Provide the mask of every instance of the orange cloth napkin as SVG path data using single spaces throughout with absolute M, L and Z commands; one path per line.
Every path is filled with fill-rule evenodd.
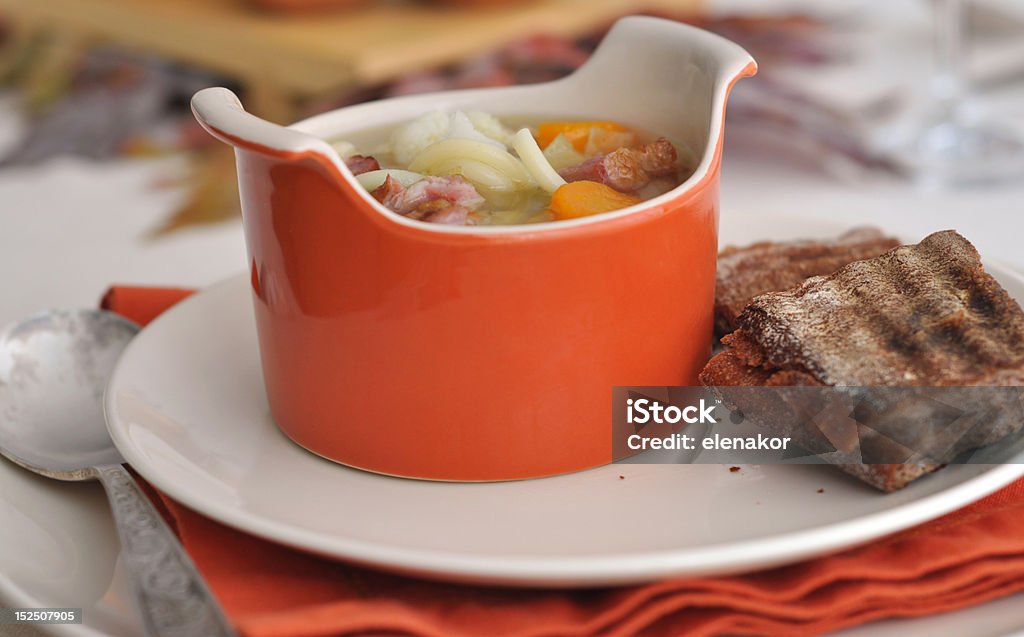
M 100 307 L 117 313 L 141 326 L 146 325 L 171 306 L 192 294 L 194 290 L 179 288 L 147 287 L 133 287 L 113 286 L 105 293 L 100 302 Z
M 1024 589 L 1024 483 L 1023 479 L 977 503 L 935 521 L 852 550 L 794 565 L 740 576 L 673 580 L 629 588 L 561 591 L 483 588 L 428 582 L 329 561 L 265 541 L 221 525 L 153 491 L 158 503 L 171 518 L 182 541 L 239 630 L 248 636 L 406 635 L 432 637 L 490 636 L 763 635 L 813 635 L 877 619 L 929 615 L 976 604 Z M 104 297 L 103 306 L 143 323 L 185 296 L 182 290 L 115 287 Z

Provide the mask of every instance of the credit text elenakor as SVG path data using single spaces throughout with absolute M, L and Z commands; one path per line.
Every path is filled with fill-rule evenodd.
M 710 433 L 701 439 L 684 433 L 677 433 L 666 437 L 651 438 L 636 434 L 630 435 L 626 441 L 631 450 L 665 449 L 695 450 L 699 446 L 706 450 L 787 450 L 791 438 L 762 435 L 734 437 Z M 627 399 L 627 423 L 643 425 L 650 423 L 668 424 L 689 423 L 717 424 L 714 414 L 715 405 L 706 403 L 704 399 L 700 400 L 699 405 L 692 405 L 681 408 L 674 405 L 666 405 L 646 399 Z

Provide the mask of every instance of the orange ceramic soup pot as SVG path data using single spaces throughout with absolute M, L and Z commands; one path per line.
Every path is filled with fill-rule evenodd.
M 236 147 L 237 169 L 265 385 L 273 418 L 284 433 L 310 451 L 346 465 L 391 475 L 438 480 L 479 481 L 540 477 L 593 467 L 611 461 L 611 387 L 618 385 L 695 385 L 711 345 L 719 204 L 719 176 L 725 103 L 733 82 L 757 70 L 752 58 L 736 44 L 692 27 L 653 18 L 631 17 L 617 23 L 589 62 L 569 78 L 546 84 L 411 96 L 339 109 L 284 128 L 246 114 L 235 96 L 223 88 L 204 89 L 193 98 L 194 114 L 211 134 Z M 693 149 L 698 169 L 674 191 L 629 208 L 584 218 L 523 226 L 452 227 L 409 220 L 380 206 L 362 189 L 327 142 L 369 128 L 405 122 L 428 111 L 480 110 L 502 115 L 615 120 L 655 132 Z

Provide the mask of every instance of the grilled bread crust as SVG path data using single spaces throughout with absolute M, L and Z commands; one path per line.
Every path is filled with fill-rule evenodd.
M 737 329 L 736 320 L 748 303 L 756 296 L 763 293 L 791 288 L 811 276 L 826 275 L 853 261 L 875 257 L 899 245 L 899 240 L 886 236 L 877 228 L 866 227 L 852 229 L 836 239 L 820 241 L 761 242 L 745 247 L 728 247 L 719 254 L 715 310 L 716 335 L 721 336 Z

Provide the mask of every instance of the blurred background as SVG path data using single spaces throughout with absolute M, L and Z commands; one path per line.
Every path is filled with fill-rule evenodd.
M 569 73 L 584 62 L 613 20 L 640 12 L 692 23 L 737 40 L 759 59 L 760 75 L 739 84 L 730 105 L 723 184 L 723 231 L 754 215 L 843 224 L 878 223 L 912 241 L 937 228 L 958 228 L 989 256 L 1024 267 L 1018 239 L 1023 231 L 1024 167 L 1017 140 L 1024 132 L 1024 5 L 1016 0 L 836 0 L 832 2 L 750 0 L 0 0 L 0 264 L 7 273 L 0 316 L 4 323 L 49 306 L 92 305 L 109 282 L 201 286 L 243 270 L 245 264 L 232 153 L 199 130 L 188 109 L 188 98 L 201 87 L 224 84 L 237 92 L 249 110 L 281 124 L 346 104 L 417 92 L 545 81 Z

